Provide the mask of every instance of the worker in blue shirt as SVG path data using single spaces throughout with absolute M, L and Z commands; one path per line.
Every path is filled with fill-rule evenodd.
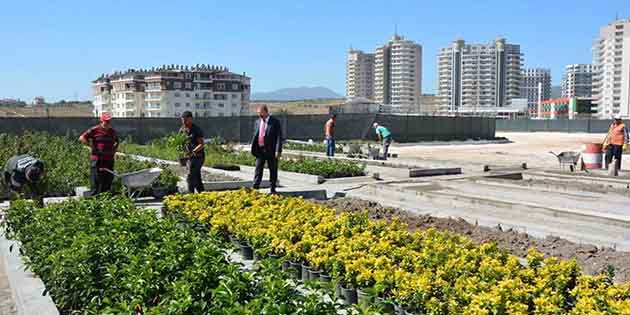
M 375 122 L 373 126 L 375 129 L 377 137 L 379 141 L 382 141 L 383 151 L 383 160 L 386 160 L 388 156 L 388 151 L 392 141 L 392 137 L 391 133 L 388 128 L 382 126 Z

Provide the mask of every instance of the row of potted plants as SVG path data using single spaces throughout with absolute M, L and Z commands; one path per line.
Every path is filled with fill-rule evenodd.
M 297 198 L 289 198 L 246 190 L 231 192 L 214 192 L 183 196 L 176 195 L 168 197 L 165 203 L 168 211 L 182 213 L 207 225 L 216 232 L 234 236 L 250 245 L 262 255 L 271 254 L 280 256 L 297 270 L 303 266 L 318 273 L 328 275 L 351 291 L 355 289 L 394 301 L 407 312 L 418 314 L 598 314 L 602 313 L 623 314 L 630 312 L 630 285 L 613 285 L 611 275 L 584 276 L 575 261 L 563 261 L 553 258 L 545 258 L 533 249 L 527 258 L 528 266 L 523 266 L 516 257 L 499 248 L 493 243 L 477 245 L 464 237 L 434 230 L 409 232 L 405 225 L 397 221 L 389 222 L 368 219 L 367 214 L 337 213 L 332 209 Z
M 47 288 L 44 294 L 50 294 L 61 314 L 189 314 L 193 315 L 210 314 L 299 314 L 320 315 L 337 314 L 339 307 L 334 301 L 322 299 L 318 294 L 300 293 L 287 281 L 285 276 L 271 267 L 274 262 L 264 261 L 260 270 L 244 272 L 239 266 L 227 260 L 222 239 L 198 226 L 169 217 L 158 219 L 153 212 L 135 208 L 130 200 L 116 197 L 102 196 L 98 198 L 73 200 L 36 209 L 29 201 L 17 201 L 7 211 L 2 224 L 7 237 L 19 241 L 26 265 L 41 278 Z M 358 314 L 354 309 L 349 309 L 347 314 Z M 376 314 L 370 310 L 362 314 Z
M 350 161 L 328 160 L 322 160 L 303 158 L 283 158 L 280 161 L 278 166 L 280 170 L 320 176 L 327 178 L 332 178 L 361 176 L 365 175 L 365 165 Z M 178 134 L 173 134 L 166 137 L 153 140 L 145 145 L 130 143 L 124 143 L 120 148 L 122 152 L 175 161 L 179 159 L 185 152 L 182 148 L 182 139 Z M 250 153 L 237 150 L 228 144 L 222 144 L 218 141 L 212 141 L 205 146 L 205 165 L 211 167 L 224 169 L 228 166 L 236 166 L 238 165 L 255 166 L 255 159 Z

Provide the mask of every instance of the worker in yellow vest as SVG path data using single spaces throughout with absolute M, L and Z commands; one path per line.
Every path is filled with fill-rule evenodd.
M 608 133 L 604 141 L 604 145 L 606 152 L 606 167 L 612 162 L 613 158 L 616 159 L 616 166 L 617 170 L 621 169 L 621 165 L 622 155 L 624 144 L 627 144 L 629 141 L 628 132 L 626 127 L 621 118 L 621 115 L 617 114 L 614 117 L 613 121 L 609 128 Z

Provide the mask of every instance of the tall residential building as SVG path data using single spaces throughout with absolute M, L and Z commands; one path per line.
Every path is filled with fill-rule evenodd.
M 624 117 L 630 117 L 630 20 L 617 20 L 601 28 L 598 39 L 593 46 L 594 56 L 595 73 L 593 77 L 593 92 L 594 102 L 597 106 L 597 111 L 600 118 L 608 118 L 613 115 L 618 114 Z
M 422 77 L 422 46 L 410 40 L 405 40 L 402 36 L 394 35 L 387 44 L 377 47 L 374 59 L 374 100 L 381 104 L 404 105 L 419 106 L 421 93 Z
M 366 53 L 360 50 L 350 49 L 347 56 L 346 67 L 346 96 L 348 99 L 361 98 L 365 98 L 370 100 L 374 99 L 374 54 Z
M 192 67 L 177 65 L 164 66 L 156 68 L 136 70 L 132 69 L 126 71 L 103 75 L 92 82 L 94 98 L 94 114 L 97 116 L 106 111 L 115 117 L 177 117 L 184 111 L 191 111 L 197 117 L 228 116 L 235 116 L 240 115 L 241 109 L 248 104 L 250 97 L 250 78 L 243 73 L 242 75 L 230 72 L 224 67 L 205 65 L 197 65 Z
M 570 64 L 565 66 L 565 69 L 561 86 L 562 88 L 562 98 L 579 97 L 592 97 L 593 79 L 593 66 L 590 64 Z
M 453 111 L 463 108 L 473 110 L 491 107 L 500 107 L 510 105 L 512 99 L 519 98 L 520 94 L 523 56 L 520 49 L 520 45 L 507 43 L 505 39 L 501 38 L 487 44 L 466 44 L 464 40 L 457 40 L 449 47 L 441 49 L 438 56 L 438 93 L 442 102 L 442 110 Z
M 541 106 L 542 102 L 551 99 L 551 70 L 542 68 L 527 68 L 523 70 L 521 88 L 521 98 L 527 98 L 529 114 L 536 112 L 540 101 Z

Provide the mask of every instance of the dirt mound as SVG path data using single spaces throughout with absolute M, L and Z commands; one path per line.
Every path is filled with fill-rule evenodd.
M 611 248 L 599 248 L 593 245 L 576 243 L 557 237 L 550 236 L 543 239 L 532 237 L 525 233 L 518 232 L 511 229 L 504 229 L 499 226 L 493 228 L 480 226 L 466 221 L 460 218 L 439 218 L 427 215 L 420 215 L 412 214 L 402 209 L 385 207 L 375 202 L 352 198 L 339 198 L 325 201 L 315 201 L 341 211 L 363 211 L 367 209 L 370 217 L 374 219 L 383 219 L 390 220 L 396 217 L 408 224 L 410 230 L 434 228 L 444 230 L 463 235 L 478 243 L 483 243 L 496 241 L 499 247 L 509 250 L 513 254 L 519 257 L 525 257 L 529 248 L 535 248 L 548 257 L 557 257 L 563 259 L 576 259 L 586 274 L 595 274 L 605 270 L 607 265 L 612 265 L 615 269 L 615 282 L 630 282 L 630 252 L 615 251 Z

